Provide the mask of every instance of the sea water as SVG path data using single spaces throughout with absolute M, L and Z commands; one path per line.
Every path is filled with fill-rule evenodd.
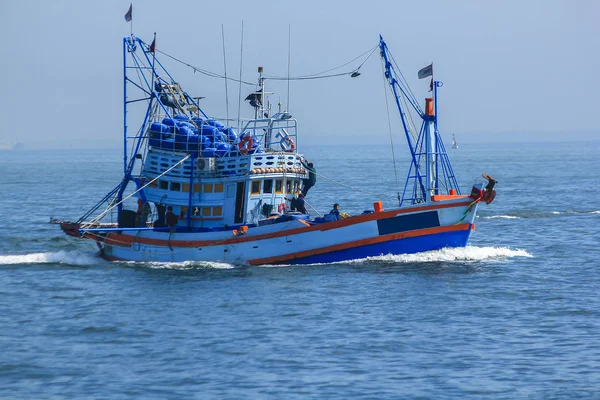
M 293 266 L 250 266 L 221 263 L 135 263 L 102 261 L 92 242 L 65 236 L 56 225 L 48 224 L 50 217 L 76 220 L 119 182 L 124 158 L 120 150 L 21 151 L 0 153 L 0 179 L 2 190 L 0 219 L 0 399 L 56 398 L 231 399 L 543 398 L 600 398 L 600 280 L 598 239 L 600 235 L 599 142 L 570 143 L 461 144 L 461 149 L 449 151 L 463 193 L 485 172 L 499 180 L 495 202 L 480 207 L 470 246 L 409 255 L 388 255 L 327 265 Z M 371 208 L 373 201 L 382 200 L 386 209 L 395 206 L 406 175 L 406 154 L 396 148 L 397 168 L 395 173 L 390 146 L 302 148 L 317 169 L 318 181 L 307 197 L 313 215 L 328 212 L 335 201 L 343 212 L 355 214 Z

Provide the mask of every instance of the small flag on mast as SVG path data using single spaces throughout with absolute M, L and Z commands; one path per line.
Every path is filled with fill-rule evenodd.
M 431 64 L 427 66 L 418 71 L 418 79 L 422 79 L 427 77 L 429 76 L 433 76 L 433 64 Z
M 155 37 L 149 48 L 148 52 L 156 53 L 155 52 L 155 39 L 156 41 Z
M 432 76 L 430 83 L 430 87 L 429 92 L 432 92 L 433 90 L 433 78 Z
M 126 14 L 125 15 L 125 19 L 128 23 L 129 22 L 132 20 L 132 3 L 130 3 L 130 6 Z

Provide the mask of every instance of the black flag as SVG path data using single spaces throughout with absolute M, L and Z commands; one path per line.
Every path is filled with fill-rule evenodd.
M 418 71 L 418 79 L 422 79 L 427 77 L 429 76 L 433 76 L 433 64 L 431 64 L 427 66 Z

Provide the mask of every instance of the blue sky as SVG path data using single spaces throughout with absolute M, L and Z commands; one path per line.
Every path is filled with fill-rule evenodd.
M 146 0 L 134 3 L 133 32 L 149 43 L 157 32 L 157 48 L 199 67 L 222 74 L 223 70 L 221 24 L 224 28 L 228 75 L 239 76 L 241 23 L 244 22 L 243 80 L 256 81 L 256 67 L 262 64 L 267 75 L 287 75 L 288 28 L 291 24 L 291 76 L 306 75 L 341 65 L 376 45 L 379 33 L 383 35 L 419 100 L 427 96 L 428 81 L 415 79 L 419 69 L 433 61 L 436 79 L 445 82 L 440 95 L 440 128 L 447 139 L 453 132 L 464 142 L 595 139 L 599 130 L 594 114 L 600 105 L 598 98 L 600 83 L 594 77 L 600 69 L 600 26 L 597 22 L 600 3 L 593 1 L 384 1 L 317 1 L 275 2 L 223 1 L 219 2 Z M 83 1 L 3 0 L 0 5 L 0 31 L 4 49 L 0 64 L 4 92 L 0 98 L 0 144 L 18 139 L 31 147 L 118 147 L 122 133 L 122 37 L 131 32 L 123 17 L 130 1 Z M 380 60 L 377 53 L 361 68 L 362 77 L 290 82 L 290 111 L 299 121 L 303 143 L 386 143 L 389 139 Z M 192 96 L 207 96 L 201 103 L 208 113 L 222 118 L 226 114 L 224 82 L 175 66 L 172 72 Z M 268 80 L 273 103 L 287 98 L 287 84 Z M 230 114 L 237 114 L 238 85 L 229 83 Z M 249 118 L 252 108 L 242 103 L 242 114 Z M 253 88 L 243 87 L 244 96 Z

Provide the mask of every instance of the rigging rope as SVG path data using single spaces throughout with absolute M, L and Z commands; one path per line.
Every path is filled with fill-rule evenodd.
M 247 82 L 240 79 L 239 80 L 234 78 L 228 77 L 208 71 L 194 66 L 164 52 L 157 49 L 156 52 L 158 52 L 165 56 L 190 68 L 195 72 L 201 73 L 210 77 L 230 80 L 236 82 L 241 83 L 252 86 L 255 84 L 253 83 Z
M 303 80 L 320 79 L 340 76 L 349 75 L 359 70 L 372 55 L 379 46 L 375 46 L 374 48 L 370 49 L 351 60 L 341 65 L 331 69 L 314 74 L 312 74 L 296 77 L 287 77 L 265 76 L 266 79 L 287 81 L 294 80 Z M 241 80 L 229 77 L 208 71 L 185 62 L 165 52 L 156 49 L 157 52 L 192 69 L 194 72 L 198 72 L 210 77 L 228 80 L 252 86 L 255 84 Z M 341 68 L 365 56 L 367 54 L 369 54 L 359 66 L 351 71 L 342 73 L 323 75 L 329 72 Z
M 382 62 L 382 73 L 385 99 L 387 116 L 389 130 L 390 142 L 391 149 L 392 153 L 393 163 L 395 178 L 397 193 L 398 200 L 400 201 L 399 181 L 398 177 L 394 146 L 393 142 L 391 121 L 390 117 L 388 97 L 387 92 L 388 88 L 387 82 L 385 76 L 385 67 Z
M 191 157 L 191 154 L 189 154 L 169 168 L 161 174 L 157 176 L 141 187 L 122 200 L 115 204 L 110 205 L 107 209 L 98 216 L 91 221 L 87 223 L 82 223 L 81 229 L 88 227 L 96 223 L 104 217 L 110 211 L 115 207 L 121 204 L 142 190 L 155 181 L 169 172 L 180 164 L 184 161 Z
M 273 80 L 291 81 L 292 80 L 303 80 L 320 79 L 348 75 L 352 74 L 353 72 L 357 72 L 372 55 L 378 47 L 378 45 L 371 49 L 370 49 L 351 60 L 341 65 L 318 73 L 305 75 L 296 77 L 289 77 L 265 76 L 266 79 Z M 327 73 L 341 68 L 349 64 L 366 55 L 368 52 L 369 54 L 361 64 L 356 68 L 351 71 L 347 72 L 325 75 L 323 75 Z
M 343 183 L 330 178 L 322 174 L 314 172 L 318 176 L 326 179 L 341 186 L 343 186 L 353 190 L 367 194 L 374 197 L 381 198 L 392 198 L 390 197 L 366 191 L 359 188 L 353 187 L 349 185 L 347 185 Z

